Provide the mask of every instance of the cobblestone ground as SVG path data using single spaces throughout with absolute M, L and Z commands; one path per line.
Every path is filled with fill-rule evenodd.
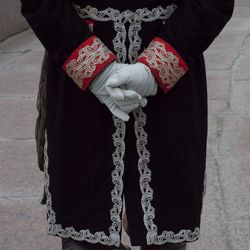
M 238 0 L 233 18 L 222 33 L 205 54 L 207 65 L 209 100 L 209 129 L 207 157 L 207 193 L 205 198 L 202 219 L 202 228 L 200 240 L 188 246 L 188 250 L 250 250 L 250 142 L 250 4 L 250 0 Z M 34 127 L 37 114 L 35 104 L 43 49 L 31 31 L 29 30 L 7 40 L 0 44 L 0 165 L 0 250 L 60 250 L 60 242 L 58 238 L 47 236 L 45 208 L 38 203 L 41 197 L 43 182 L 43 174 L 37 169 L 34 135 Z

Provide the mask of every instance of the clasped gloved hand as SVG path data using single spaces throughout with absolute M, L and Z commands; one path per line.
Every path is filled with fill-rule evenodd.
M 106 67 L 105 70 L 96 77 L 91 84 L 89 88 L 92 93 L 99 99 L 101 103 L 103 103 L 108 107 L 112 114 L 124 121 L 128 121 L 129 117 L 128 113 L 129 113 L 138 107 L 142 104 L 143 100 L 140 94 L 133 90 L 127 89 L 122 89 L 118 87 L 114 88 L 111 96 L 107 91 L 107 83 L 112 76 L 115 75 L 115 72 L 124 67 L 128 65 L 124 64 L 120 64 L 115 62 Z
M 138 62 L 134 64 L 123 64 L 124 66 L 119 68 L 108 80 L 106 84 L 106 89 L 109 94 L 114 101 L 120 96 L 116 93 L 120 93 L 121 89 L 133 90 L 139 94 L 143 98 L 140 103 L 141 106 L 146 106 L 146 101 L 145 97 L 156 95 L 157 91 L 157 83 L 150 69 L 145 65 Z M 120 108 L 123 109 L 123 107 Z

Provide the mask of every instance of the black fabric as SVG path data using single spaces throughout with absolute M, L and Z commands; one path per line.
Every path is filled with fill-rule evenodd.
M 83 42 L 92 35 L 89 29 L 87 24 L 84 23 L 82 19 L 78 17 L 70 1 L 66 0 L 42 0 L 38 1 L 30 0 L 21 0 L 22 6 L 21 10 L 23 15 L 27 20 L 33 30 L 41 42 L 48 51 L 56 60 L 56 62 L 62 65 L 75 49 Z
M 140 250 L 185 250 L 187 249 L 186 246 L 188 244 L 184 243 L 168 243 L 161 246 L 146 246 L 141 248 Z
M 95 96 L 90 92 L 84 92 L 75 84 L 67 80 L 61 72 L 61 67 L 56 65 L 52 56 L 48 60 L 48 82 L 47 119 L 49 166 L 49 171 L 51 182 L 51 189 L 52 197 L 56 198 L 53 203 L 54 208 L 57 212 L 57 221 L 62 223 L 64 227 L 69 226 L 73 223 L 76 229 L 89 228 L 94 232 L 106 229 L 108 235 L 108 229 L 110 225 L 110 210 L 112 206 L 111 195 L 111 191 L 113 187 L 111 176 L 113 169 L 113 164 L 111 154 L 113 151 L 113 145 L 112 134 L 114 130 L 113 120 L 107 108 L 99 102 Z
M 48 136 L 49 173 L 53 208 L 56 212 L 56 222 L 64 227 L 74 226 L 75 230 L 88 229 L 92 232 L 103 231 L 109 235 L 110 217 L 110 210 L 113 205 L 111 198 L 112 183 L 111 174 L 114 168 L 112 157 L 114 150 L 112 135 L 115 130 L 112 117 L 108 109 L 89 91 L 84 92 L 66 75 L 61 66 L 68 56 L 85 40 L 92 34 L 85 23 L 79 18 L 67 0 L 22 0 L 22 12 L 49 53 L 47 63 L 47 102 L 46 125 Z M 152 204 L 155 209 L 155 223 L 160 234 L 164 229 L 176 233 L 184 229 L 193 230 L 200 225 L 206 156 L 207 124 L 207 90 L 204 59 L 202 53 L 216 37 L 231 16 L 234 0 L 181 0 L 176 2 L 179 6 L 178 11 L 163 25 L 160 21 L 144 24 L 139 34 L 143 40 L 142 49 L 146 48 L 150 41 L 158 35 L 171 44 L 183 57 L 189 67 L 188 71 L 168 94 L 164 94 L 160 88 L 156 96 L 148 98 L 148 105 L 144 110 L 147 115 L 147 124 L 145 128 L 148 134 L 148 149 L 151 155 L 149 166 L 152 172 L 152 179 L 150 184 L 154 191 Z M 126 202 L 129 230 L 132 245 L 146 245 L 146 231 L 141 203 L 141 192 L 139 184 L 138 159 L 134 129 L 134 121 L 133 116 L 126 125 L 126 145 L 124 183 L 124 194 Z M 82 7 L 89 4 L 101 10 L 107 7 L 117 8 L 121 10 L 147 7 L 151 9 L 160 5 L 166 6 L 170 1 L 149 0 L 133 1 L 78 1 Z M 111 22 L 95 22 L 94 32 L 112 51 L 114 34 Z
M 162 32 L 159 36 L 171 43 L 184 58 L 187 63 L 190 61 L 195 61 L 197 56 L 199 57 L 209 46 L 221 31 L 225 24 L 230 18 L 232 16 L 234 4 L 234 0 L 192 0 L 186 1 L 184 0 L 179 3 L 177 11 L 174 14 L 165 24 Z

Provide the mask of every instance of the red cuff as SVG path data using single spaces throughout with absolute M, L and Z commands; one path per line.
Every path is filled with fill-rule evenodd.
M 152 41 L 148 47 L 148 48 L 144 50 L 140 56 L 138 57 L 137 61 L 143 63 L 149 67 L 160 85 L 165 93 L 169 91 L 184 74 L 188 71 L 188 67 L 184 61 L 175 49 L 167 42 L 160 38 L 156 37 Z
M 100 39 L 95 36 L 91 36 L 91 37 L 82 43 L 71 55 L 64 64 L 63 68 L 65 71 L 75 82 L 81 89 L 86 90 L 92 81 L 98 74 L 101 71 L 109 64 L 116 59 L 115 55 L 102 43 Z

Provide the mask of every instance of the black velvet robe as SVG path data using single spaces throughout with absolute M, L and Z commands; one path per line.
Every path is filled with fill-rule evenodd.
M 113 246 L 120 245 L 122 198 L 125 198 L 129 229 L 132 245 L 145 245 L 196 241 L 199 237 L 200 221 L 204 188 L 206 157 L 207 123 L 207 88 L 203 53 L 220 32 L 232 15 L 234 0 L 183 0 L 173 1 L 153 0 L 121 1 L 77 0 L 73 3 L 83 8 L 89 5 L 100 11 L 110 7 L 121 12 L 128 10 L 134 12 L 138 9 L 145 8 L 151 10 L 159 6 L 165 8 L 171 4 L 176 4 L 174 13 L 164 21 L 158 19 L 150 22 L 141 21 L 141 29 L 138 33 L 142 40 L 136 57 L 144 51 L 155 37 L 168 48 L 178 63 L 182 61 L 182 66 L 177 65 L 183 74 L 178 74 L 170 84 L 162 82 L 162 77 L 157 70 L 152 69 L 159 83 L 158 95 L 148 98 L 148 106 L 131 114 L 129 122 L 125 123 L 112 116 L 108 109 L 88 90 L 88 86 L 97 74 L 101 73 L 105 66 L 113 61 L 117 52 L 112 41 L 116 35 L 112 20 L 107 21 L 95 20 L 92 32 L 89 26 L 79 15 L 69 0 L 21 0 L 23 14 L 49 54 L 47 60 L 47 91 L 45 165 L 45 191 L 47 202 L 49 233 L 63 237 L 71 237 L 76 240 Z M 99 38 L 109 50 L 106 62 L 100 64 L 89 79 L 80 76 L 80 84 L 75 72 L 69 65 L 76 58 L 79 51 L 92 43 L 93 34 Z M 123 44 L 128 48 L 130 43 L 127 37 Z M 127 51 L 125 61 L 132 64 Z M 129 29 L 129 21 L 123 26 Z M 145 56 L 143 63 L 149 62 Z M 84 59 L 76 62 L 84 63 Z

